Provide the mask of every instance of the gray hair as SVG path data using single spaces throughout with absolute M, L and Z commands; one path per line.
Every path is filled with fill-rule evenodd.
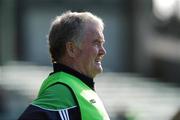
M 65 46 L 67 42 L 73 42 L 77 45 L 80 46 L 84 34 L 85 28 L 85 24 L 90 22 L 91 23 L 95 23 L 99 25 L 103 31 L 104 27 L 104 24 L 101 18 L 98 17 L 89 12 L 74 12 L 68 11 L 59 16 L 57 16 L 53 22 L 52 22 L 48 40 L 49 40 L 49 50 L 51 55 L 52 61 L 52 62 L 56 62 L 59 61 L 64 54 L 66 50 L 66 48 Z

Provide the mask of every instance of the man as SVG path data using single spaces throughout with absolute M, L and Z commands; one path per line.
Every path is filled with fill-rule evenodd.
M 88 12 L 71 12 L 69 11 L 57 17 L 52 23 L 51 29 L 49 35 L 49 46 L 54 69 L 54 70 L 43 83 L 39 92 L 38 96 L 29 106 L 20 117 L 19 120 L 30 120 L 34 119 L 39 120 L 109 120 L 107 113 L 101 101 L 97 95 L 94 89 L 94 83 L 93 79 L 95 76 L 103 71 L 102 67 L 101 62 L 106 52 L 103 46 L 104 42 L 105 42 L 103 33 L 104 25 L 101 19 L 94 15 Z

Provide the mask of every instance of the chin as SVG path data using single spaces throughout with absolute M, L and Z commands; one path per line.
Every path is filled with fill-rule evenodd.
M 100 66 L 96 68 L 97 74 L 98 74 L 103 72 L 103 70 L 102 66 Z

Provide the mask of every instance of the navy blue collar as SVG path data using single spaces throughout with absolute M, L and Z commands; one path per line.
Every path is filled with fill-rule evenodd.
M 78 78 L 84 83 L 88 86 L 93 90 L 94 90 L 94 84 L 95 84 L 93 79 L 80 73 L 77 71 L 76 71 L 73 69 L 65 65 L 59 63 L 55 63 L 53 64 L 54 72 L 50 73 L 50 75 L 57 72 L 62 71 L 72 75 Z

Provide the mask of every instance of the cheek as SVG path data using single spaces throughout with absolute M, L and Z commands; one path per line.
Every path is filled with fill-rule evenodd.
M 89 51 L 85 53 L 84 54 L 82 57 L 83 61 L 86 66 L 88 65 L 92 66 L 93 63 L 94 65 L 95 58 L 96 58 L 94 54 L 93 55 L 92 51 Z
M 96 58 L 98 54 L 98 52 L 95 48 L 93 49 L 89 49 L 87 53 L 86 54 L 87 58 L 88 56 L 90 60 L 91 58 L 91 60 Z
M 98 54 L 98 49 L 95 47 L 90 47 L 88 48 L 89 47 L 85 48 L 83 52 L 80 54 L 82 55 L 80 55 L 84 62 L 88 63 L 89 62 L 94 62 L 94 61 L 96 58 Z

